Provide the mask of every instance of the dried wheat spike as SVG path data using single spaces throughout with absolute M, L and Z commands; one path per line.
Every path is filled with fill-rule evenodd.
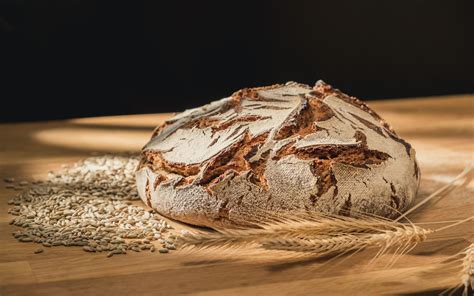
M 463 251 L 464 257 L 462 263 L 463 268 L 462 271 L 462 277 L 461 275 L 462 284 L 464 287 L 463 295 L 467 296 L 468 294 L 469 286 L 471 290 L 474 290 L 474 243 L 468 247 Z
M 256 225 L 260 228 L 234 229 L 222 229 L 218 232 L 208 233 L 189 233 L 181 237 L 181 242 L 185 245 L 192 245 L 201 247 L 214 246 L 233 246 L 244 245 L 257 242 L 264 239 L 279 238 L 289 238 L 304 237 L 311 238 L 316 236 L 332 234 L 340 235 L 354 233 L 373 233 L 382 230 L 388 230 L 395 229 L 403 224 L 398 222 L 372 217 L 354 218 L 350 217 L 318 214 L 315 214 L 302 218 L 295 217 L 291 218 L 280 218 L 274 221 Z
M 432 231 L 417 226 L 368 216 L 357 218 L 341 216 L 313 215 L 305 219 L 299 218 L 282 220 L 261 225 L 260 229 L 245 229 L 223 230 L 213 233 L 192 233 L 184 235 L 181 239 L 181 244 L 201 248 L 212 247 L 234 247 L 252 244 L 261 244 L 265 249 L 281 250 L 310 253 L 315 256 L 321 256 L 338 253 L 343 253 L 355 250 L 360 250 L 367 247 L 376 246 L 381 248 L 376 258 L 396 246 L 395 254 L 404 254 L 418 243 L 425 240 L 427 234 Z
M 402 255 L 408 252 L 420 242 L 425 241 L 427 234 L 434 231 L 415 226 L 400 225 L 393 229 L 385 230 L 381 230 L 377 233 L 353 233 L 331 236 L 321 236 L 320 238 L 306 239 L 297 238 L 291 239 L 280 239 L 266 240 L 261 243 L 264 248 L 271 249 L 301 252 L 311 252 L 317 256 L 324 256 L 337 253 L 344 253 L 352 251 L 357 251 L 369 247 L 379 247 L 380 250 L 374 259 L 378 258 L 389 250 L 395 248 L 394 259 L 396 255 Z
M 471 245 L 461 251 L 450 257 L 443 262 L 442 269 L 435 270 L 437 272 L 449 269 L 461 267 L 460 273 L 460 283 L 453 287 L 445 290 L 439 295 L 452 295 L 456 293 L 460 289 L 462 289 L 462 296 L 468 296 L 473 295 L 474 287 L 474 242 Z

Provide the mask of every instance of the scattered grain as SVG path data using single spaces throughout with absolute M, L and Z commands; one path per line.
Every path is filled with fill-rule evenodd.
M 159 251 L 159 253 L 167 253 L 170 251 L 166 248 L 160 248 Z
M 89 252 L 96 252 L 96 249 L 92 247 L 88 246 L 84 246 L 83 249 L 84 251 Z
M 12 177 L 6 177 L 3 179 L 5 183 L 14 183 L 15 181 L 16 180 Z
M 61 246 L 81 246 L 85 252 L 99 252 L 106 251 L 107 255 L 126 254 L 126 250 L 132 250 L 138 252 L 145 250 L 155 251 L 155 247 L 150 242 L 159 239 L 164 243 L 168 240 L 168 245 L 172 245 L 175 236 L 170 237 L 170 225 L 153 211 L 137 205 L 131 201 L 139 200 L 135 184 L 134 171 L 138 164 L 138 157 L 129 155 L 107 155 L 88 158 L 71 166 L 65 166 L 58 172 L 49 172 L 47 180 L 31 182 L 31 186 L 27 187 L 28 181 L 20 182 L 21 187 L 11 185 L 14 189 L 23 191 L 7 202 L 12 206 L 9 210 L 10 214 L 16 216 L 9 223 L 22 228 L 13 234 L 16 239 L 22 242 L 34 242 L 41 243 L 44 247 Z M 159 252 L 164 253 L 169 252 L 169 248 L 162 248 Z

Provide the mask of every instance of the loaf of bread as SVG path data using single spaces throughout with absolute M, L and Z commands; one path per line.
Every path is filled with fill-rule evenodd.
M 141 159 L 136 175 L 138 191 L 143 201 L 163 215 L 184 222 L 200 226 L 221 227 L 244 225 L 253 212 L 287 214 L 306 212 L 311 213 L 319 212 L 346 215 L 366 213 L 392 218 L 405 210 L 415 197 L 418 188 L 420 176 L 413 148 L 396 134 L 388 124 L 363 102 L 320 81 L 313 87 L 293 82 L 265 87 L 244 89 L 236 92 L 231 96 L 198 108 L 187 110 L 168 120 L 154 131 L 151 139 L 142 150 Z

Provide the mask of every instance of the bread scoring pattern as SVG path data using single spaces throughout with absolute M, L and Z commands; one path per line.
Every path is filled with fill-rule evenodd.
M 226 98 L 201 107 L 186 111 L 173 117 L 155 130 L 149 143 L 143 148 L 141 161 L 137 171 L 137 183 L 140 195 L 147 204 L 166 216 L 197 225 L 211 226 L 238 224 L 244 224 L 245 216 L 257 208 L 279 212 L 318 211 L 348 215 L 358 212 L 365 212 L 390 217 L 405 209 L 415 196 L 418 187 L 420 174 L 416 162 L 414 149 L 405 141 L 377 114 L 360 100 L 346 95 L 319 80 L 314 87 L 292 82 L 267 87 L 243 89 Z

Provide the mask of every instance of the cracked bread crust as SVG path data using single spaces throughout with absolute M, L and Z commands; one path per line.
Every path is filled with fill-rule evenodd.
M 392 218 L 407 208 L 415 197 L 419 185 L 420 173 L 416 162 L 414 149 L 395 132 L 379 115 L 358 99 L 348 96 L 319 80 L 314 87 L 292 82 L 280 85 L 239 90 L 231 96 L 198 108 L 184 111 L 167 121 L 153 132 L 152 138 L 143 149 L 136 175 L 138 192 L 144 202 L 165 216 L 190 224 L 212 227 L 224 227 L 241 226 L 262 213 L 274 213 L 319 212 L 352 215 L 356 213 L 367 213 Z

